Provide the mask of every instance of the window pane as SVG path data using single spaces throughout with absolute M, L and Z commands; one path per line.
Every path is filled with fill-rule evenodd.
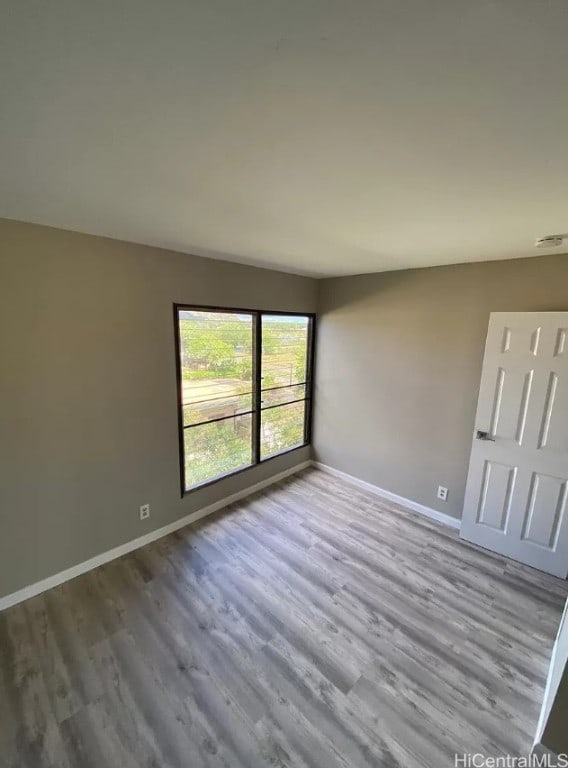
M 264 459 L 270 456 L 304 443 L 304 424 L 305 402 L 300 402 L 268 409 L 261 412 L 261 458 Z
M 183 420 L 184 426 L 213 422 L 184 430 L 186 489 L 251 463 L 251 417 L 242 415 L 250 412 L 253 406 L 252 385 L 252 373 L 253 317 L 251 313 L 179 310 L 181 383 Z
M 190 401 L 183 406 L 184 426 L 246 413 L 252 411 L 252 394 L 250 390 L 240 395 L 235 393 L 233 385 L 226 385 L 218 381 L 212 383 L 211 387 L 205 386 L 201 388 L 199 394 L 204 395 L 202 400 Z M 192 387 L 190 397 L 198 396 L 198 387 Z M 184 382 L 184 396 L 189 394 L 188 382 Z
M 185 460 L 185 479 L 186 489 L 224 474 L 250 465 L 252 461 L 251 437 L 252 419 L 251 415 L 244 415 L 185 429 L 184 434 Z
M 272 315 L 262 314 L 262 385 L 263 389 L 300 383 L 306 381 L 307 346 L 308 338 L 308 317 Z
M 184 409 L 184 425 L 227 416 L 252 409 L 252 316 L 248 314 L 183 310 L 179 312 L 181 366 L 182 372 L 182 401 Z
M 305 397 L 306 388 L 304 384 L 296 385 L 273 389 L 263 390 L 262 393 L 261 406 L 263 409 L 274 405 L 284 404 L 306 398 Z

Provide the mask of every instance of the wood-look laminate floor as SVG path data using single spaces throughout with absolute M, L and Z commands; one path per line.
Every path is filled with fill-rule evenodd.
M 462 543 L 453 531 L 312 469 L 301 473 L 218 514 L 0 614 L 0 766 L 124 768 L 158 767 L 208 768 L 410 766 L 454 766 L 454 752 L 526 753 L 531 744 L 540 708 L 551 649 L 567 591 L 566 583 Z

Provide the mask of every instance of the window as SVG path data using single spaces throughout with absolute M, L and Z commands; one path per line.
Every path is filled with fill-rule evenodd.
M 212 309 L 175 305 L 180 427 L 180 467 L 183 493 L 308 443 L 310 438 L 313 336 L 314 316 L 241 310 Z

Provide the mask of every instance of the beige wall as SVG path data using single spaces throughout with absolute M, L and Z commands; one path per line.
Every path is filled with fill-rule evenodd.
M 0 597 L 163 525 L 310 457 L 308 449 L 302 449 L 180 499 L 173 317 L 172 302 L 296 311 L 315 311 L 317 283 L 310 279 L 44 227 L 0 220 Z M 151 503 L 151 520 L 141 523 L 138 518 L 138 506 Z
M 527 311 L 568 310 L 568 254 L 509 261 L 480 263 L 329 279 L 320 282 L 315 404 L 315 456 L 320 461 L 400 495 L 457 517 L 461 515 L 487 324 L 491 311 Z M 446 504 L 435 498 L 438 484 L 450 488 Z

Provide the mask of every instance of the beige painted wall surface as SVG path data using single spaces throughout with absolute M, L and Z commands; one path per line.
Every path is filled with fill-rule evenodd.
M 456 517 L 461 517 L 487 325 L 491 311 L 533 311 L 568 310 L 568 254 L 520 260 L 480 263 L 329 279 L 320 282 L 317 361 L 316 373 L 314 450 L 317 460 L 400 495 Z M 449 499 L 444 503 L 436 499 L 437 485 L 449 487 Z
M 310 457 L 305 448 L 180 499 L 173 315 L 172 302 L 314 312 L 316 305 L 316 282 L 310 279 L 44 227 L 0 220 L 0 597 L 168 523 Z M 151 519 L 143 523 L 138 520 L 138 506 L 151 503 Z

